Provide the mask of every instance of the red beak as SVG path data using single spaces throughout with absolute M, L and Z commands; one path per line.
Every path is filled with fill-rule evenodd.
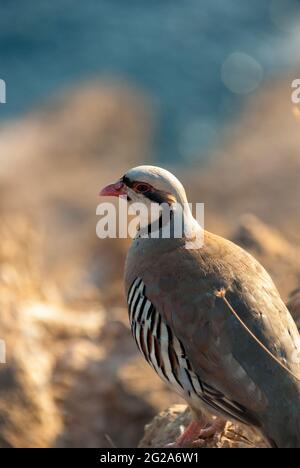
M 117 182 L 109 185 L 103 188 L 99 193 L 100 196 L 117 196 L 126 195 L 126 192 L 125 187 L 123 182 L 119 181 Z

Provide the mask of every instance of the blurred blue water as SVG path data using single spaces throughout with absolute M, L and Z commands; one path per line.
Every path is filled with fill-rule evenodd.
M 147 91 L 159 104 L 159 120 L 156 145 L 160 159 L 182 159 L 197 154 L 201 157 L 212 143 L 216 141 L 223 121 L 232 117 L 244 99 L 228 90 L 221 79 L 221 65 L 231 52 L 240 51 L 250 55 L 263 66 L 265 80 L 269 75 L 284 71 L 299 60 L 297 52 L 297 37 L 286 27 L 289 17 L 282 26 L 278 12 L 278 1 L 267 0 L 146 0 L 25 0 L 0 0 L 0 77 L 7 82 L 7 105 L 0 105 L 0 118 L 11 117 L 30 108 L 62 86 L 91 76 L 112 75 L 129 81 Z M 288 11 L 289 0 L 283 1 L 285 15 L 294 17 L 294 11 Z

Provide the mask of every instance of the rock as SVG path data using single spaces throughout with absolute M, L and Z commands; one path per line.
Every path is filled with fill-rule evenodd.
M 159 448 L 164 447 L 168 444 L 174 442 L 177 438 L 187 426 L 191 420 L 191 415 L 189 409 L 184 405 L 174 405 L 167 410 L 160 412 L 145 428 L 145 432 L 143 437 L 139 444 L 139 448 Z M 202 448 L 265 448 L 268 446 L 260 436 L 250 429 L 236 425 L 238 424 L 227 423 L 223 433 L 214 438 L 207 439 Z
M 254 215 L 248 214 L 241 217 L 236 233 L 233 239 L 234 241 L 248 250 L 256 251 L 259 255 L 263 255 L 282 258 L 287 257 L 290 262 L 295 254 L 295 248 L 275 229 L 269 226 Z
M 55 399 L 62 415 L 63 427 L 55 443 L 55 447 L 110 447 L 110 440 L 117 447 L 132 447 L 136 446 L 145 425 L 162 407 L 170 401 L 170 393 L 153 373 L 152 369 L 137 354 L 136 348 L 131 336 L 127 321 L 127 311 L 111 310 L 103 326 L 98 340 L 71 340 L 67 346 L 61 347 L 53 374 L 53 382 L 55 390 Z
M 0 149 L 5 158 L 0 170 L 0 238 L 0 340 L 5 338 L 7 362 L 0 365 L 0 446 L 26 447 L 109 446 L 106 434 L 120 447 L 135 446 L 146 422 L 174 398 L 139 356 L 128 327 L 128 315 L 125 307 L 121 274 L 128 242 L 111 239 L 99 241 L 95 232 L 97 218 L 95 214 L 100 186 L 120 175 L 128 167 L 138 164 L 147 152 L 152 131 L 151 118 L 147 101 L 135 91 L 123 85 L 94 82 L 71 90 L 42 108 L 0 128 Z
M 39 282 L 39 235 L 31 224 L 26 219 L 15 217 L 9 220 L 7 218 L 1 223 L 0 230 L 1 243 L 0 258 L 0 339 L 4 340 L 6 349 L 6 362 L 0 364 L 0 447 L 42 447 L 51 446 L 61 428 L 61 419 L 52 396 L 51 375 L 54 357 L 46 345 L 44 337 L 39 328 L 33 321 L 25 319 L 22 313 L 22 308 L 25 302 L 34 297 L 38 300 L 42 300 L 43 292 Z
M 300 273 L 300 264 L 298 260 L 300 253 L 299 247 L 292 244 L 275 228 L 268 225 L 254 215 L 245 215 L 240 218 L 237 228 L 231 237 L 233 241 L 248 251 L 267 269 L 280 292 L 283 298 L 287 299 L 290 291 L 298 285 Z
M 88 288 L 94 291 L 112 284 L 112 280 L 120 280 L 120 268 L 128 243 L 124 241 L 107 239 L 100 242 L 95 233 L 97 224 L 96 207 L 100 201 L 98 194 L 101 187 L 122 174 L 129 167 L 139 164 L 142 156 L 146 157 L 152 134 L 152 123 L 151 110 L 147 99 L 126 85 L 103 81 L 96 81 L 83 84 L 55 97 L 42 107 L 0 127 L 0 153 L 4 155 L 0 170 L 1 209 L 4 216 L 19 215 L 30 219 L 38 228 L 43 246 L 43 251 L 40 259 L 44 272 L 54 280 L 64 300 L 79 300 Z

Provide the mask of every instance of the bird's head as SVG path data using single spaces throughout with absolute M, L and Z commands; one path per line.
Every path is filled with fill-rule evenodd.
M 174 175 L 168 171 L 159 167 L 145 165 L 136 167 L 131 169 L 115 183 L 107 186 L 100 191 L 100 196 L 127 196 L 128 201 L 143 203 L 147 205 L 154 203 L 172 205 L 176 203 L 182 204 L 187 203 L 185 191 L 182 185 Z
M 129 202 L 138 207 L 139 217 L 139 228 L 149 230 L 151 227 L 151 233 L 162 233 L 161 228 L 166 227 L 171 237 L 188 239 L 191 245 L 186 248 L 196 248 L 195 246 L 202 245 L 203 235 L 203 229 L 193 217 L 186 195 L 183 185 L 180 182 L 173 174 L 166 170 L 159 167 L 145 165 L 132 168 L 122 177 L 116 182 L 107 186 L 100 191 L 100 196 L 126 196 Z

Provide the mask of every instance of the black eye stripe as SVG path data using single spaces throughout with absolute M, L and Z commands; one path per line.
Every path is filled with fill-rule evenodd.
M 149 187 L 149 184 L 145 183 L 147 182 L 137 181 L 133 181 L 129 179 L 126 175 L 124 175 L 121 180 L 126 186 L 133 189 L 135 185 L 141 185 L 141 186 L 145 185 L 145 187 Z
M 170 204 L 169 200 L 166 197 L 166 195 L 157 190 L 153 190 L 148 192 L 143 193 L 143 196 L 147 198 L 151 201 L 159 204 L 166 203 Z M 126 175 L 124 175 L 121 180 L 127 187 L 132 188 L 133 188 L 135 183 L 137 183 L 137 181 L 133 181 L 129 179 Z M 143 184 L 143 181 L 139 183 Z

